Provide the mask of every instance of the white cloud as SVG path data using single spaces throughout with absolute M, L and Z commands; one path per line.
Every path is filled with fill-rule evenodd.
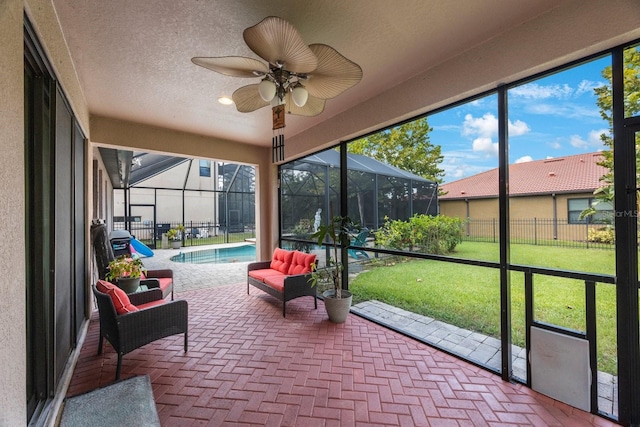
M 578 85 L 577 89 L 576 90 L 576 94 L 577 96 L 581 95 L 585 93 L 592 95 L 594 94 L 593 90 L 604 85 L 604 82 L 597 82 L 586 80 L 582 80 Z
M 460 126 L 458 125 L 441 125 L 437 126 L 433 126 L 434 131 L 435 130 L 444 131 L 460 131 Z
M 589 146 L 588 142 L 583 139 L 578 135 L 572 135 L 570 138 L 570 143 L 573 147 L 578 148 L 585 149 Z
M 498 143 L 494 143 L 491 138 L 480 137 L 475 139 L 472 144 L 473 151 L 476 152 L 482 153 L 488 156 L 498 156 Z
M 515 97 L 527 99 L 566 99 L 578 97 L 584 94 L 593 95 L 593 90 L 598 87 L 602 86 L 605 82 L 599 82 L 587 80 L 581 80 L 575 88 L 567 84 L 562 84 L 542 85 L 535 83 L 531 83 L 516 87 L 509 90 L 509 95 Z
M 479 153 L 485 156 L 498 156 L 498 142 L 494 142 L 494 138 L 498 136 L 498 120 L 492 113 L 486 113 L 481 117 L 474 118 L 472 114 L 467 114 L 463 123 L 461 132 L 463 136 L 471 137 L 475 137 L 472 143 L 473 152 Z M 513 123 L 509 120 L 509 136 L 518 136 L 530 132 L 529 126 L 521 120 L 518 120 Z
M 459 167 L 452 170 L 451 173 L 446 173 L 447 177 L 450 177 L 455 179 L 463 177 L 465 172 L 463 167 Z
M 444 182 L 450 182 L 493 169 L 498 167 L 497 157 L 489 156 L 482 152 L 474 152 L 470 146 L 467 150 L 463 148 L 443 151 L 444 160 L 440 167 L 445 171 Z
M 529 99 L 548 99 L 552 98 L 557 99 L 565 99 L 572 95 L 574 91 L 568 84 L 558 85 L 557 84 L 551 85 L 540 85 L 536 83 L 529 83 L 509 90 L 509 95 Z
M 498 120 L 492 113 L 485 113 L 481 118 L 475 118 L 470 114 L 466 114 L 462 129 L 462 136 L 478 136 L 484 138 L 490 138 L 498 135 Z M 509 131 L 509 136 L 519 136 L 530 132 L 529 126 L 524 122 L 519 119 L 514 122 L 509 121 L 508 125 Z
M 604 134 L 608 136 L 610 135 L 610 130 L 608 129 L 601 129 L 597 130 L 593 130 L 589 132 L 588 139 L 591 144 L 595 146 L 602 146 L 602 144 L 601 135 Z
M 533 158 L 531 156 L 527 155 L 519 158 L 515 161 L 516 165 L 518 163 L 522 163 L 529 162 L 533 161 Z
M 449 157 L 445 156 L 445 160 L 441 166 L 445 173 L 445 181 L 449 182 L 453 180 L 458 179 L 464 176 L 465 170 L 464 164 L 461 164 L 456 157 Z
M 562 148 L 562 146 L 558 141 L 554 141 L 547 144 L 554 149 L 558 149 Z
M 587 150 L 599 150 L 603 148 L 603 143 L 600 137 L 603 134 L 609 135 L 609 129 L 600 129 L 598 130 L 593 130 L 589 132 L 586 139 L 578 135 L 572 135 L 569 142 L 573 147 L 582 149 Z
M 448 183 L 465 177 L 474 175 L 488 170 L 497 167 L 497 165 L 474 164 L 466 163 L 453 165 L 451 164 L 443 164 L 442 167 L 445 171 L 445 182 Z
M 527 133 L 531 130 L 530 129 L 526 123 L 520 120 L 516 120 L 516 122 L 512 124 L 510 120 L 509 123 L 508 130 L 509 132 L 509 136 L 517 136 L 522 135 Z
M 532 114 L 543 115 L 553 115 L 566 118 L 579 119 L 591 118 L 594 119 L 600 119 L 600 114 L 597 108 L 593 107 L 589 107 L 573 103 L 550 104 L 546 103 L 536 103 L 526 105 L 526 111 Z
M 475 118 L 470 114 L 466 114 L 462 129 L 462 136 L 480 136 L 489 138 L 494 135 L 497 135 L 498 127 L 498 120 L 492 113 L 486 113 L 480 118 Z
M 527 105 L 527 111 L 533 114 L 545 115 L 552 114 L 560 115 L 559 112 L 565 110 L 559 105 L 548 104 L 542 103 L 537 103 L 535 104 L 531 104 Z

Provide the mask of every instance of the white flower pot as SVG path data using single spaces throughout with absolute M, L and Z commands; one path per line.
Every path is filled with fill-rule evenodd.
M 335 297 L 335 293 L 332 289 L 323 293 L 325 308 L 331 322 L 338 323 L 344 323 L 346 320 L 349 313 L 352 301 L 352 295 L 349 291 L 343 290 L 341 292 L 341 298 L 339 299 Z

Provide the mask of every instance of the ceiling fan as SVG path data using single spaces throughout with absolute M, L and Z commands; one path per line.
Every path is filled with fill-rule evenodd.
M 279 130 L 279 135 L 274 135 L 274 145 L 279 142 L 283 161 L 283 133 L 285 112 L 296 115 L 307 116 L 316 116 L 324 110 L 326 100 L 337 96 L 359 82 L 362 77 L 362 68 L 343 56 L 330 46 L 323 44 L 306 45 L 296 28 L 282 18 L 270 16 L 255 25 L 244 30 L 243 37 L 249 48 L 268 63 L 266 64 L 254 58 L 235 56 L 213 57 L 192 57 L 192 63 L 228 76 L 248 78 L 261 78 L 261 82 L 240 87 L 233 93 L 232 98 L 239 112 L 247 113 L 271 105 L 273 110 L 273 131 Z

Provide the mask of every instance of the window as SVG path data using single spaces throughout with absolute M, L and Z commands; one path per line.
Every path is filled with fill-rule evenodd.
M 613 211 L 611 205 L 608 203 L 601 202 L 593 198 L 581 198 L 577 199 L 568 199 L 568 224 L 583 224 L 587 223 L 606 224 L 611 223 L 613 218 Z M 581 213 L 590 207 L 595 209 L 596 213 L 581 219 L 580 218 Z
M 210 177 L 211 175 L 211 162 L 208 160 L 199 160 L 199 175 L 202 177 Z

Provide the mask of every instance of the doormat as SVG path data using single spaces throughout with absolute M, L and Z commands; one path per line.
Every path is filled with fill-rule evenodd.
M 79 395 L 64 399 L 65 400 L 59 427 L 82 427 L 89 426 L 93 427 L 133 426 L 161 426 L 155 404 L 151 383 L 148 374 L 131 378 Z

